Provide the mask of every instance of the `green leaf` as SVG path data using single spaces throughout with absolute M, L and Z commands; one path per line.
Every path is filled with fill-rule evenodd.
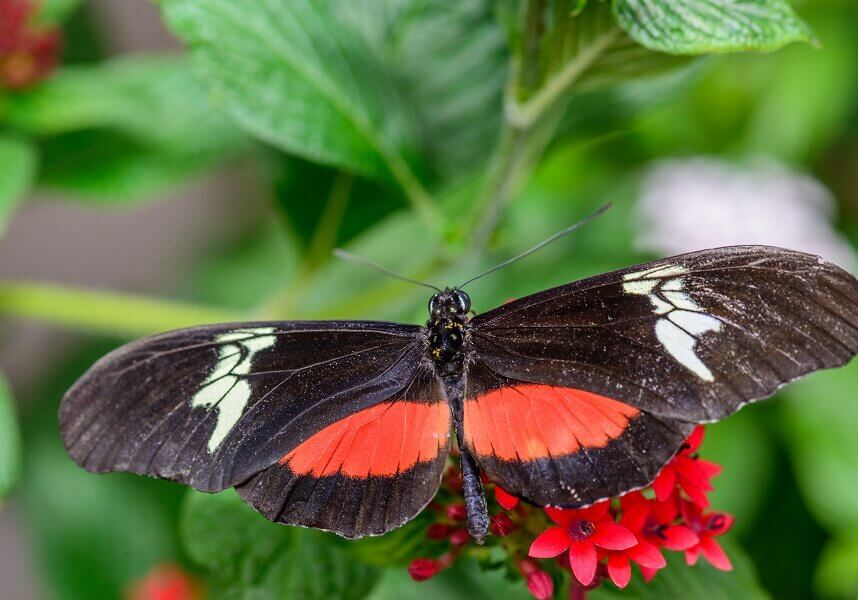
M 190 558 L 208 571 L 211 592 L 217 597 L 262 599 L 291 598 L 346 600 L 363 598 L 377 583 L 378 571 L 349 559 L 345 547 L 347 543 L 330 534 L 271 523 L 245 504 L 234 490 L 208 495 L 192 491 L 188 493 L 181 521 L 181 537 Z
M 839 369 L 819 373 L 789 387 L 785 393 L 789 399 L 784 404 L 785 420 L 790 452 L 800 487 L 816 519 L 831 531 L 858 531 L 858 435 L 858 405 L 855 401 L 855 391 L 858 387 L 858 362 L 854 361 L 848 365 Z
M 229 121 L 212 107 L 190 74 L 183 60 L 170 57 L 137 57 L 118 59 L 98 64 L 66 68 L 33 90 L 8 98 L 5 117 L 13 126 L 43 137 L 43 184 L 81 196 L 114 202 L 139 198 L 181 181 L 193 174 L 246 151 L 248 142 Z
M 814 39 L 811 30 L 795 13 L 786 0 L 685 0 L 678 2 L 671 0 L 612 0 L 614 13 L 620 26 L 637 42 L 650 49 L 671 54 L 699 54 L 740 51 L 766 51 L 775 50 L 789 43 L 801 41 L 810 42 Z
M 360 31 L 391 76 L 413 115 L 424 163 L 428 163 L 427 169 L 443 181 L 460 180 L 484 164 L 500 129 L 502 113 L 502 97 L 507 72 L 508 46 L 505 33 L 495 17 L 496 3 L 492 0 L 466 0 L 452 3 L 446 0 L 378 0 L 374 2 L 338 2 L 338 9 L 347 23 Z
M 29 190 L 35 175 L 37 166 L 37 156 L 34 148 L 28 143 L 20 139 L 7 136 L 0 136 L 0 234 L 4 231 L 7 222 Z
M 54 137 L 42 142 L 43 166 L 39 180 L 40 185 L 88 202 L 110 205 L 154 199 L 159 192 L 187 181 L 228 158 L 235 148 L 223 147 L 199 152 L 180 145 L 170 147 L 149 145 L 110 130 L 89 130 Z
M 4 118 L 14 126 L 42 137 L 92 129 L 110 129 L 151 145 L 164 146 L 180 144 L 184 147 L 205 148 L 233 143 L 240 139 L 227 119 L 214 110 L 189 72 L 185 61 L 181 58 L 166 56 L 140 56 L 119 58 L 92 65 L 71 66 L 63 69 L 34 89 L 9 97 Z
M 600 588 L 588 594 L 588 598 L 595 600 L 658 600 L 666 598 L 683 598 L 687 600 L 762 600 L 769 597 L 758 581 L 752 564 L 745 554 L 735 544 L 723 543 L 724 548 L 730 557 L 734 567 L 732 572 L 719 571 L 707 563 L 702 557 L 696 566 L 687 566 L 681 553 L 666 552 L 667 567 L 660 571 L 650 583 L 644 582 L 636 568 L 629 587 L 619 591 L 606 581 Z
M 169 27 L 190 46 L 196 69 L 218 105 L 229 111 L 244 128 L 263 140 L 309 159 L 376 176 L 385 176 L 406 167 L 404 157 L 413 151 L 413 132 L 391 81 L 357 32 L 343 25 L 330 3 L 307 0 L 282 1 L 270 0 L 239 5 L 229 0 L 165 0 L 162 5 Z
M 21 452 L 19 431 L 12 398 L 7 384 L 4 378 L 0 374 L 0 499 L 4 496 L 16 481 L 20 468 Z

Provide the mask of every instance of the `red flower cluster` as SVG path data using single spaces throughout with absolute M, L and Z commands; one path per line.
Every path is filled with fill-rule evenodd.
M 718 569 L 731 570 L 732 564 L 715 539 L 729 530 L 733 522 L 731 515 L 708 512 L 707 493 L 712 490 L 711 479 L 720 473 L 721 468 L 696 456 L 704 434 L 703 427 L 697 427 L 674 459 L 663 469 L 650 488 L 580 509 L 539 508 L 524 504 L 516 497 L 498 486 L 494 486 L 494 498 L 498 509 L 491 517 L 491 537 L 486 543 L 500 545 L 507 553 L 509 567 L 521 575 L 534 598 L 548 600 L 554 594 L 554 580 L 548 571 L 571 571 L 578 597 L 608 579 L 621 589 L 629 584 L 634 563 L 648 582 L 667 564 L 663 551 L 684 552 L 688 564 L 693 565 L 701 555 Z M 445 497 L 447 504 L 435 503 L 436 522 L 428 527 L 426 534 L 429 539 L 446 543 L 449 548 L 438 558 L 420 558 L 412 561 L 408 571 L 417 582 L 428 579 L 451 565 L 459 554 L 467 552 L 470 539 L 465 528 L 465 506 L 460 502 L 461 479 L 457 469 L 451 469 L 445 478 L 440 497 Z M 554 559 L 557 566 L 541 565 L 536 559 Z
M 24 89 L 44 79 L 58 63 L 61 47 L 61 35 L 58 29 L 40 26 L 35 23 L 38 5 L 30 0 L 0 0 L 0 89 Z
M 710 479 L 721 472 L 718 466 L 699 459 L 696 454 L 703 437 L 703 427 L 697 427 L 680 452 L 663 470 L 653 484 L 653 491 L 638 491 L 627 494 L 618 501 L 607 500 L 584 509 L 568 510 L 546 508 L 545 512 L 555 525 L 541 533 L 531 544 L 529 555 L 535 558 L 551 558 L 563 555 L 562 564 L 568 564 L 578 584 L 586 588 L 598 585 L 606 575 L 617 587 L 624 588 L 630 580 L 632 563 L 636 564 L 647 581 L 667 565 L 661 550 L 684 551 L 688 564 L 695 564 L 700 553 L 716 568 L 729 571 L 732 566 L 726 554 L 714 539 L 729 530 L 733 522 L 732 517 L 725 514 L 704 512 L 709 503 L 705 493 L 712 490 Z

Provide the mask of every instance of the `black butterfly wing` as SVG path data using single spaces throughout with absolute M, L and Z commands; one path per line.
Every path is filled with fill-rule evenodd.
M 678 256 L 575 282 L 508 303 L 471 321 L 470 337 L 475 361 L 468 372 L 465 412 L 465 438 L 483 468 L 506 488 L 540 504 L 581 505 L 648 484 L 678 448 L 694 424 L 722 419 L 749 402 L 769 396 L 786 383 L 815 370 L 843 365 L 858 352 L 858 283 L 851 274 L 812 255 L 770 247 L 729 247 Z M 512 448 L 489 444 L 489 438 L 516 440 Z
M 60 408 L 60 430 L 68 453 L 80 465 L 93 472 L 126 471 L 179 481 L 209 493 L 238 485 L 243 496 L 269 518 L 330 529 L 349 536 L 379 533 L 405 522 L 429 502 L 439 483 L 449 437 L 449 408 L 437 383 L 420 365 L 424 353 L 420 327 L 376 322 L 264 322 L 205 326 L 171 332 L 128 344 L 103 357 L 66 393 Z M 312 468 L 296 474 L 304 477 L 302 485 L 282 492 L 294 501 L 291 512 L 272 513 L 262 501 L 258 474 L 288 471 L 291 459 L 308 464 L 300 449 L 327 432 L 327 444 L 340 447 L 339 454 L 323 455 L 328 464 L 318 478 Z M 400 420 L 422 418 L 423 429 L 406 436 L 403 428 L 399 448 L 387 444 L 382 461 L 367 447 L 368 430 L 393 421 L 392 415 Z M 374 519 L 339 520 L 336 494 L 308 493 L 309 487 L 331 490 L 330 477 L 341 477 L 333 486 L 341 496 L 347 483 L 349 500 L 373 511 Z M 309 503 L 304 513 L 294 508 L 303 499 Z M 365 479 L 363 487 L 351 483 Z M 311 509 L 319 515 L 307 517 Z

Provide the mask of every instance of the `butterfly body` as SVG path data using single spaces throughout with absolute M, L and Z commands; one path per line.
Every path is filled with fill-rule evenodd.
M 470 318 L 470 299 L 461 289 L 444 289 L 431 298 L 425 326 L 367 321 L 270 322 L 209 325 L 166 333 L 123 346 L 96 363 L 65 395 L 60 410 L 60 428 L 67 451 L 76 462 L 94 472 L 129 471 L 178 481 L 210 493 L 234 486 L 244 500 L 272 521 L 330 530 L 349 538 L 382 534 L 413 518 L 435 496 L 456 432 L 470 532 L 478 540 L 487 534 L 488 520 L 480 473 L 525 500 L 544 506 L 580 507 L 648 485 L 698 423 L 716 421 L 814 370 L 845 365 L 858 351 L 858 283 L 851 274 L 814 256 L 776 248 L 745 246 L 708 250 L 640 265 L 549 289 Z

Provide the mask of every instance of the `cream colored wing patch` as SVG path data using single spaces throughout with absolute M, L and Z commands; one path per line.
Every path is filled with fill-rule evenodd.
M 686 291 L 683 275 L 687 273 L 686 269 L 677 265 L 667 265 L 624 275 L 623 291 L 629 294 L 646 296 L 652 302 L 654 313 L 660 316 L 655 325 L 655 333 L 658 340 L 673 358 L 704 381 L 714 381 L 714 376 L 711 371 L 700 359 L 694 350 L 699 336 L 709 332 L 720 332 L 723 326 L 720 320 L 705 313 Z
M 218 362 L 191 401 L 191 406 L 217 410 L 217 422 L 208 443 L 208 449 L 211 454 L 216 450 L 241 417 L 246 407 L 252 392 L 249 382 L 242 377 L 250 373 L 253 359 L 257 353 L 273 346 L 276 341 L 275 327 L 239 329 L 216 336 L 215 341 L 220 344 Z

